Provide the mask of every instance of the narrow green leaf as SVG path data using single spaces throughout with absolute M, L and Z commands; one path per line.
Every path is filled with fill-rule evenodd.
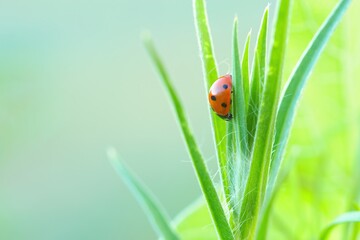
M 276 132 L 274 146 L 274 151 L 270 171 L 268 193 L 270 195 L 276 182 L 276 178 L 279 172 L 282 158 L 296 111 L 296 107 L 308 78 L 318 59 L 321 53 L 336 27 L 340 21 L 351 0 L 342 0 L 336 7 L 326 20 L 313 38 L 292 72 L 282 96 L 276 123 Z
M 259 115 L 254 142 L 254 146 L 252 154 L 252 159 L 249 177 L 247 183 L 241 210 L 241 229 L 242 239 L 254 239 L 258 220 L 261 208 L 264 200 L 267 183 L 275 129 L 275 122 L 280 92 L 285 52 L 287 41 L 291 0 L 280 0 L 274 27 L 274 37 L 271 50 L 269 66 L 265 82 L 263 95 L 261 101 Z
M 266 61 L 266 51 L 267 37 L 268 19 L 268 15 L 269 7 L 267 7 L 264 12 L 261 23 L 259 32 L 257 38 L 257 42 L 255 48 L 253 63 L 253 68 L 251 76 L 250 94 L 248 106 L 247 117 L 248 139 L 249 137 L 248 143 L 250 151 L 253 145 L 254 136 L 255 136 L 256 125 L 258 120 L 258 116 L 263 89 L 263 85 L 265 77 Z
M 233 93 L 233 99 L 234 103 L 233 107 L 234 111 L 234 118 L 236 135 L 237 149 L 239 150 L 239 154 L 246 156 L 248 151 L 247 142 L 247 138 L 246 113 L 245 108 L 246 110 L 245 99 L 244 94 L 243 81 L 241 73 L 241 67 L 239 55 L 238 38 L 238 29 L 237 18 L 235 18 L 233 26 L 233 38 L 232 61 L 232 71 Z
M 263 16 L 260 30 L 257 41 L 258 41 L 256 50 L 259 58 L 260 68 L 260 93 L 262 93 L 262 88 L 264 85 L 265 81 L 266 67 L 266 63 L 267 39 L 268 19 L 269 6 L 268 5 L 265 9 Z
M 248 103 L 249 101 L 250 89 L 249 84 L 250 86 L 249 67 L 249 49 L 250 45 L 251 31 L 250 31 L 247 36 L 247 37 L 244 48 L 241 64 L 242 65 L 241 70 L 242 70 L 243 86 L 244 97 L 246 109 L 247 112 Z
M 226 202 L 230 204 L 230 210 L 234 208 L 232 207 L 236 204 L 233 202 L 232 195 L 233 197 L 236 190 L 235 185 L 233 182 L 232 182 L 234 178 L 235 174 L 234 168 L 236 161 L 234 154 L 236 151 L 235 137 L 234 130 L 234 126 L 233 121 L 228 121 L 226 127 L 227 125 L 226 132 L 226 141 L 227 147 L 226 145 L 227 155 L 227 159 L 226 170 L 228 178 L 229 186 L 229 191 L 227 191 L 225 196 L 226 198 Z M 232 112 L 234 112 L 233 109 L 232 107 Z
M 270 198 L 266 200 L 264 204 L 265 204 L 260 221 L 260 224 L 259 229 L 257 235 L 257 239 L 266 239 L 267 232 L 268 228 L 269 221 L 272 209 L 271 207 L 274 201 L 276 193 L 274 191 L 274 193 Z
M 251 151 L 252 149 L 255 133 L 258 116 L 260 101 L 261 97 L 260 90 L 260 65 L 259 58 L 257 52 L 255 52 L 254 57 L 251 86 L 250 91 L 250 97 L 248 106 L 247 117 L 248 139 L 249 150 Z
M 228 127 L 233 125 L 235 141 L 235 151 L 228 158 L 227 168 L 230 179 L 231 197 L 230 202 L 230 208 L 236 219 L 238 219 L 240 209 L 239 203 L 242 199 L 243 187 L 241 180 L 246 172 L 244 161 L 247 161 L 246 156 L 248 155 L 246 117 L 246 109 L 242 75 L 239 52 L 238 41 L 238 21 L 235 17 L 233 27 L 233 37 L 232 60 L 232 68 L 233 104 L 232 108 L 234 117 L 233 118 L 232 123 L 228 123 Z
M 167 240 L 175 240 L 179 238 L 172 228 L 169 219 L 167 215 L 153 195 L 150 192 L 125 166 L 123 162 L 118 158 L 116 150 L 112 148 L 108 150 L 108 157 L 114 168 L 118 174 L 123 180 L 131 191 L 145 212 L 154 229 L 155 229 L 159 236 Z
M 359 223 L 360 221 L 360 211 L 355 211 L 351 212 L 348 212 L 341 215 L 337 217 L 334 221 L 329 224 L 321 231 L 320 240 L 324 240 L 327 239 L 328 236 L 332 229 L 336 226 L 341 224 L 352 223 Z
M 233 235 L 221 204 L 220 200 L 213 183 L 209 172 L 205 164 L 205 162 L 198 148 L 198 146 L 189 127 L 181 102 L 171 82 L 167 72 L 150 39 L 145 39 L 144 43 L 154 64 L 160 75 L 160 77 L 169 95 L 171 101 L 185 141 L 195 169 L 201 188 L 206 200 L 214 223 L 220 238 L 225 240 L 229 239 L 233 239 Z
M 193 0 L 193 4 L 195 23 L 200 51 L 201 58 L 203 66 L 203 73 L 205 77 L 205 89 L 207 94 L 212 84 L 219 78 L 218 73 L 214 55 L 210 30 L 207 17 L 205 1 L 203 0 Z M 228 178 L 226 170 L 226 145 L 225 141 L 222 141 L 226 131 L 226 125 L 224 120 L 220 118 L 209 108 L 210 114 L 212 121 L 212 126 L 216 149 L 216 152 L 224 191 L 225 195 L 229 195 L 229 185 Z

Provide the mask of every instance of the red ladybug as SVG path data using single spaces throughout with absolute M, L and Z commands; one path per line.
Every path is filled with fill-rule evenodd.
M 209 93 L 208 97 L 209 103 L 213 111 L 220 117 L 227 121 L 232 119 L 232 114 L 230 113 L 230 109 L 232 101 L 231 99 L 232 87 L 232 76 L 229 74 L 220 77 L 214 82 L 209 91 Z

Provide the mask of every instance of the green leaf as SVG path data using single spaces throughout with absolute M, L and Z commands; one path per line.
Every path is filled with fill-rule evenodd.
M 246 109 L 247 112 L 248 103 L 249 101 L 250 89 L 249 85 L 250 85 L 249 66 L 249 49 L 250 45 L 251 31 L 250 31 L 247 36 L 247 37 L 244 48 L 241 64 L 242 75 L 243 81 L 243 87 L 244 97 Z
M 160 77 L 165 88 L 169 95 L 171 101 L 185 141 L 196 173 L 203 193 L 207 202 L 210 212 L 218 233 L 221 239 L 233 239 L 232 232 L 226 217 L 219 198 L 204 160 L 198 148 L 197 144 L 189 127 L 186 116 L 179 98 L 171 82 L 167 72 L 150 39 L 145 39 L 144 43 L 153 62 L 160 75 Z
M 352 223 L 359 223 L 360 221 L 360 211 L 355 211 L 351 212 L 348 212 L 341 215 L 337 217 L 334 221 L 329 224 L 321 231 L 320 240 L 325 240 L 331 231 L 334 227 L 341 224 Z
M 123 180 L 131 191 L 145 212 L 154 229 L 155 229 L 159 236 L 167 240 L 175 240 L 179 238 L 172 228 L 169 219 L 167 215 L 155 198 L 145 186 L 126 168 L 124 164 L 119 158 L 116 151 L 112 148 L 108 150 L 108 157 L 114 168 L 118 174 Z
M 267 37 L 268 21 L 268 17 L 269 7 L 268 5 L 265 9 L 262 20 L 261 26 L 258 37 L 257 41 L 256 53 L 257 51 L 260 67 L 260 95 L 262 92 L 262 87 L 264 86 L 266 70 L 266 61 L 267 41 Z
M 261 97 L 260 88 L 260 64 L 258 55 L 255 51 L 254 60 L 252 74 L 252 78 L 250 92 L 250 97 L 248 106 L 247 117 L 248 139 L 249 150 L 251 151 L 252 149 L 255 134 L 257 121 L 258 119 L 258 114 Z
M 266 51 L 267 37 L 268 19 L 268 15 L 269 7 L 267 7 L 264 12 L 259 32 L 257 38 L 257 42 L 255 48 L 253 63 L 253 68 L 251 76 L 250 94 L 248 106 L 247 117 L 248 139 L 249 137 L 248 143 L 250 151 L 252 149 L 256 126 L 258 119 L 258 115 L 260 103 L 262 95 L 264 79 L 265 79 Z
M 237 149 L 239 150 L 238 154 L 247 156 L 247 138 L 246 113 L 245 109 L 246 109 L 245 101 L 243 84 L 243 80 L 241 74 L 241 67 L 239 55 L 238 38 L 238 29 L 237 18 L 235 18 L 233 26 L 233 40 L 232 59 L 232 63 L 233 67 L 232 71 L 233 93 L 233 97 L 234 103 L 233 107 L 234 111 L 234 120 L 236 135 Z
M 337 26 L 351 1 L 349 0 L 342 0 L 325 21 L 310 43 L 295 67 L 288 81 L 282 96 L 276 123 L 276 133 L 275 138 L 273 159 L 271 165 L 269 180 L 269 186 L 268 190 L 270 195 L 276 182 L 276 178 L 279 172 L 282 158 L 289 135 L 292 124 L 294 119 L 296 107 L 309 76 L 326 44 Z
M 205 1 L 203 0 L 194 0 L 193 4 L 195 23 L 200 51 L 201 58 L 203 66 L 203 73 L 205 77 L 205 88 L 206 94 L 211 86 L 218 78 L 218 73 L 214 55 L 210 30 L 207 17 Z M 229 185 L 228 178 L 226 170 L 226 145 L 225 141 L 222 141 L 226 131 L 226 125 L 224 120 L 220 118 L 209 108 L 211 118 L 213 133 L 214 137 L 219 168 L 221 174 L 221 178 L 225 195 L 229 195 Z
M 259 115 L 254 142 L 254 146 L 252 154 L 250 172 L 245 191 L 244 198 L 241 209 L 241 231 L 242 239 L 254 239 L 259 216 L 265 194 L 268 178 L 268 173 L 269 169 L 275 130 L 275 122 L 280 92 L 285 52 L 287 41 L 291 0 L 280 0 L 274 27 L 274 37 L 271 50 L 269 66 L 265 82 L 263 95 L 261 101 Z
M 227 159 L 226 170 L 228 178 L 229 186 L 229 191 L 226 191 L 227 194 L 225 195 L 226 199 L 226 202 L 230 204 L 230 206 L 229 210 L 233 210 L 235 203 L 233 202 L 234 200 L 233 196 L 236 191 L 236 186 L 237 185 L 232 182 L 236 174 L 234 170 L 235 165 L 236 163 L 236 159 L 234 155 L 234 154 L 237 150 L 235 140 L 234 126 L 233 121 L 228 121 L 226 127 L 227 125 L 226 132 L 226 141 Z M 232 112 L 234 112 L 233 109 L 233 105 L 232 108 Z
M 212 220 L 207 207 L 206 202 L 202 197 L 194 203 L 189 206 L 178 215 L 173 222 L 173 225 L 176 226 L 176 230 L 181 238 L 185 240 L 216 240 L 218 239 L 216 231 L 213 224 L 212 225 Z
M 244 164 L 240 162 L 247 161 L 246 156 L 248 155 L 247 138 L 246 115 L 246 109 L 242 75 L 241 74 L 241 68 L 238 43 L 238 25 L 237 18 L 235 18 L 233 26 L 233 38 L 232 61 L 233 68 L 232 69 L 233 103 L 234 103 L 232 107 L 234 116 L 232 122 L 233 123 L 228 123 L 229 128 L 232 127 L 235 131 L 235 148 L 228 149 L 228 151 L 235 150 L 232 154 L 228 156 L 228 166 L 227 168 L 230 176 L 231 194 L 230 208 L 238 217 L 239 209 L 239 203 L 242 197 L 243 189 L 240 179 L 245 175 L 239 173 L 246 173 L 246 169 L 244 172 Z

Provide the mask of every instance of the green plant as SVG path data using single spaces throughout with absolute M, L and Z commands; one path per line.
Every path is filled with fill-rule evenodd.
M 272 31 L 268 35 L 268 15 L 269 7 L 265 9 L 255 48 L 252 67 L 249 72 L 249 52 L 250 32 L 247 38 L 242 57 L 240 60 L 236 17 L 233 26 L 232 54 L 233 102 L 232 110 L 235 119 L 227 123 L 210 112 L 211 116 L 218 163 L 221 175 L 221 189 L 217 191 L 190 129 L 181 103 L 159 56 L 150 38 L 144 39 L 145 45 L 153 61 L 172 103 L 201 187 L 218 237 L 222 239 L 266 239 L 270 214 L 274 200 L 279 172 L 296 109 L 302 91 L 311 72 L 323 49 L 350 3 L 350 0 L 341 0 L 313 38 L 292 72 L 282 90 L 282 80 L 292 1 L 288 0 L 279 0 Z M 191 226 L 186 224 L 204 211 L 204 204 L 197 205 L 186 216 L 172 224 L 167 219 L 154 199 L 148 195 L 134 177 L 126 171 L 122 163 L 117 161 L 113 154 L 111 154 L 113 162 L 119 173 L 129 184 L 155 224 L 160 236 L 166 239 L 216 239 L 215 233 L 202 231 L 196 228 L 196 223 Z M 218 75 L 206 13 L 204 0 L 194 0 L 194 12 L 205 79 L 206 91 L 217 80 Z M 334 224 L 353 222 L 359 221 L 359 212 L 350 212 L 341 216 L 321 233 L 321 239 L 324 239 Z M 271 45 L 267 46 L 267 37 L 272 36 Z M 226 141 L 221 141 L 226 136 Z

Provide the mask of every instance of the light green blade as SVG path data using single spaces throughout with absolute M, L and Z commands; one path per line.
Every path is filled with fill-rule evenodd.
M 243 188 L 244 184 L 241 183 L 241 178 L 244 178 L 248 171 L 245 167 L 245 162 L 248 155 L 247 137 L 245 96 L 244 91 L 244 85 L 242 77 L 238 43 L 238 21 L 235 17 L 233 27 L 233 37 L 232 60 L 232 65 L 233 97 L 232 95 L 233 103 L 233 118 L 232 123 L 234 128 L 235 133 L 235 152 L 227 159 L 229 160 L 227 168 L 231 177 L 231 190 L 232 188 L 231 196 L 230 207 L 237 217 L 239 213 L 239 203 L 242 198 Z
M 228 178 L 229 186 L 229 190 L 225 196 L 226 198 L 226 202 L 230 205 L 229 210 L 233 210 L 231 211 L 234 212 L 234 200 L 233 196 L 236 191 L 236 183 L 233 182 L 235 178 L 236 172 L 235 173 L 234 168 L 236 165 L 236 158 L 234 153 L 236 153 L 237 149 L 235 141 L 235 138 L 234 125 L 233 121 L 229 121 L 227 122 L 226 131 L 226 145 L 227 159 L 226 170 Z
M 320 240 L 324 240 L 328 238 L 328 236 L 333 228 L 337 226 L 337 225 L 351 223 L 359 223 L 360 221 L 360 211 L 355 211 L 351 212 L 348 212 L 343 214 L 339 216 L 332 222 L 325 227 L 321 232 L 321 234 L 319 238 Z
M 240 151 L 237 153 L 246 156 L 248 151 L 247 142 L 247 138 L 246 113 L 245 108 L 246 110 L 245 99 L 244 94 L 243 81 L 241 73 L 241 67 L 239 54 L 238 39 L 238 29 L 237 18 L 235 18 L 233 26 L 233 40 L 232 59 L 232 63 L 233 67 L 232 71 L 233 91 L 233 97 L 234 107 L 233 105 L 234 113 L 234 120 L 236 135 L 237 149 Z
M 218 74 L 214 54 L 210 30 L 207 17 L 205 1 L 203 0 L 193 0 L 193 4 L 195 23 L 200 51 L 203 69 L 203 73 L 205 77 L 205 88 L 207 94 L 209 89 L 214 82 L 219 78 Z M 220 170 L 223 187 L 225 195 L 229 196 L 229 185 L 228 178 L 226 170 L 226 142 L 221 140 L 224 138 L 226 131 L 226 125 L 224 120 L 220 118 L 209 108 L 211 119 L 214 138 L 215 142 L 218 165 Z
M 271 50 L 269 66 L 265 82 L 262 99 L 261 100 L 259 115 L 254 142 L 254 146 L 252 154 L 250 172 L 245 191 L 244 198 L 241 209 L 241 233 L 242 239 L 254 239 L 256 234 L 256 229 L 259 216 L 265 195 L 273 143 L 273 139 L 275 131 L 275 122 L 279 99 L 285 52 L 287 42 L 291 0 L 280 0 L 274 27 L 274 37 Z
M 155 198 L 145 186 L 126 168 L 124 164 L 119 158 L 115 150 L 110 148 L 108 151 L 108 157 L 114 168 L 120 177 L 121 177 L 133 194 L 145 212 L 154 229 L 155 229 L 159 236 L 167 240 L 175 240 L 180 239 L 175 232 L 171 227 L 169 219 L 167 215 Z
M 249 66 L 249 51 L 251 35 L 251 31 L 250 31 L 247 36 L 247 37 L 244 48 L 243 53 L 241 64 L 242 75 L 243 81 L 244 96 L 246 111 L 247 113 L 249 100 L 250 90 L 250 85 Z
M 187 121 L 183 107 L 164 66 L 160 58 L 153 45 L 152 41 L 148 38 L 143 41 L 153 62 L 160 75 L 163 84 L 169 96 L 175 112 L 175 114 L 181 128 L 183 136 L 187 146 L 197 177 L 206 200 L 214 223 L 220 238 L 225 240 L 229 239 L 233 239 L 233 235 L 221 204 L 220 200 L 213 183 L 209 172 L 205 164 L 205 162 L 200 152 L 197 144 Z
M 262 19 L 260 29 L 257 38 L 257 42 L 255 48 L 253 63 L 253 67 L 251 76 L 250 93 L 248 105 L 247 118 L 247 126 L 249 134 L 248 135 L 249 139 L 248 141 L 249 149 L 252 150 L 253 142 L 255 134 L 256 125 L 258 120 L 259 108 L 262 95 L 263 88 L 262 86 L 264 82 L 265 75 L 266 53 L 267 34 L 268 22 L 268 14 L 269 8 L 267 7 L 264 12 Z
M 260 66 L 260 94 L 262 93 L 263 89 L 262 89 L 265 83 L 266 73 L 266 64 L 267 64 L 266 60 L 267 53 L 266 55 L 267 47 L 267 37 L 268 21 L 268 17 L 269 7 L 268 5 L 265 9 L 262 20 L 261 27 L 258 37 L 257 42 L 258 40 L 256 51 L 257 52 Z

